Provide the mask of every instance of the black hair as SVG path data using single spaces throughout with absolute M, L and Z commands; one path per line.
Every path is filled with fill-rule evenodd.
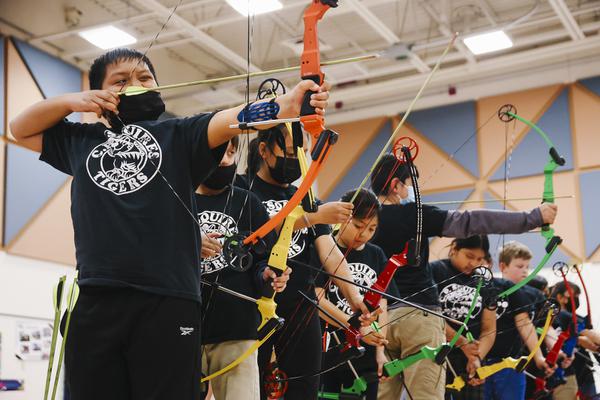
M 370 190 L 362 188 L 352 203 L 354 204 L 353 217 L 360 219 L 365 219 L 375 217 L 379 217 L 379 214 L 381 207 L 376 195 Z M 341 198 L 341 202 L 350 202 L 357 190 L 352 190 L 345 193 Z
M 552 287 L 550 297 L 554 299 L 556 299 L 558 294 L 564 295 L 568 292 L 567 285 L 566 285 L 564 280 L 561 280 Z M 572 289 L 575 295 L 575 296 L 579 296 L 581 292 L 581 291 L 580 287 L 576 284 L 572 282 L 568 282 L 569 285 Z
M 102 84 L 106 76 L 106 72 L 107 66 L 116 63 L 120 61 L 139 60 L 147 65 L 155 80 L 157 80 L 154 68 L 148 57 L 144 54 L 134 49 L 124 48 L 118 48 L 109 51 L 95 59 L 89 71 L 89 84 L 91 90 L 95 90 L 102 89 Z
M 548 283 L 547 279 L 540 275 L 535 275 L 526 285 L 531 286 L 543 292 L 548 288 Z
M 239 147 L 239 143 L 240 141 L 239 136 L 235 136 L 230 139 L 230 142 L 235 149 L 237 150 Z
M 489 240 L 487 235 L 476 235 L 465 238 L 459 239 L 454 239 L 451 244 L 457 251 L 464 248 L 469 249 L 482 249 L 487 257 L 489 254 Z
M 248 177 L 252 177 L 256 175 L 261 166 L 263 161 L 259 151 L 260 143 L 265 143 L 268 148 L 273 151 L 276 144 L 282 149 L 285 155 L 285 136 L 282 129 L 285 125 L 281 124 L 265 130 L 258 131 L 257 137 L 252 140 L 249 144 L 248 153 L 247 168 L 246 173 Z
M 390 153 L 382 157 L 375 167 L 374 172 L 371 176 L 371 189 L 378 195 L 386 195 L 389 191 L 390 186 L 389 185 L 393 178 L 397 178 L 404 184 L 410 176 L 410 172 L 406 163 L 399 163 L 396 157 Z M 415 166 L 416 175 L 417 179 L 420 176 Z

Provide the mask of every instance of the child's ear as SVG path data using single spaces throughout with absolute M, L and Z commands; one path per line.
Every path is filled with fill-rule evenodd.
M 264 159 L 266 158 L 266 143 L 264 142 L 260 142 L 259 145 L 258 150 L 259 154 L 263 160 Z
M 401 183 L 399 179 L 400 178 L 395 177 L 391 179 L 391 180 L 389 183 L 389 189 L 388 193 L 391 192 L 396 192 L 396 188 L 398 183 Z
M 500 271 L 503 271 L 509 266 L 503 262 L 499 262 L 499 267 Z

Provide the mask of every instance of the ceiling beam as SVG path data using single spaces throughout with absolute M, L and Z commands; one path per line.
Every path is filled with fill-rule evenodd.
M 391 46 L 402 42 L 400 38 L 390 29 L 368 8 L 362 3 L 357 0 L 346 0 L 345 4 L 350 5 L 363 20 Z M 411 51 L 410 50 L 409 55 L 410 61 L 419 72 L 427 72 L 432 69 L 425 63 L 424 63 L 418 55 Z
M 559 18 L 562 24 L 569 34 L 572 40 L 581 40 L 585 38 L 585 36 L 583 32 L 575 20 L 568 7 L 563 0 L 548 0 L 555 12 Z
M 170 9 L 164 6 L 156 0 L 135 0 L 137 3 L 142 5 L 165 18 L 171 17 L 174 24 L 186 30 L 188 34 L 197 39 L 195 43 L 227 65 L 232 67 L 239 72 L 246 72 L 248 65 L 247 59 L 239 55 L 225 46 L 203 31 L 197 28 L 187 20 L 176 13 L 172 13 Z M 255 72 L 261 69 L 251 63 L 249 65 L 250 72 Z
M 441 15 L 435 9 L 428 1 L 424 0 L 418 2 L 419 4 L 429 15 L 437 24 L 437 30 L 449 39 L 453 37 L 454 33 L 449 27 L 447 23 Z M 477 61 L 475 57 L 466 47 L 460 40 L 456 40 L 454 46 L 463 56 L 470 64 L 475 64 Z

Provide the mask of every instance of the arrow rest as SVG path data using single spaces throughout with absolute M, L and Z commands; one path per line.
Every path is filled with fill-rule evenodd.
M 498 118 L 503 122 L 507 123 L 513 121 L 515 118 L 514 114 L 518 114 L 515 106 L 511 104 L 504 104 L 498 111 Z
M 253 265 L 253 257 L 250 251 L 250 246 L 242 244 L 245 236 L 240 234 L 235 234 L 226 238 L 222 249 L 222 253 L 227 263 L 232 270 L 239 272 L 245 272 Z
M 555 317 L 560 311 L 560 306 L 557 300 L 552 298 L 548 298 L 544 307 L 549 310 L 552 310 L 552 316 Z

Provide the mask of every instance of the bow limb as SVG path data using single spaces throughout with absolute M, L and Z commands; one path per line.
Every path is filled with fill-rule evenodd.
M 589 297 L 587 288 L 585 282 L 582 277 L 580 267 L 576 264 L 574 264 L 573 267 L 575 270 L 581 283 L 586 300 L 587 311 L 586 326 L 587 329 L 593 329 L 591 309 L 591 305 Z
M 310 104 L 311 91 L 307 91 L 304 96 L 303 102 L 300 113 L 300 121 L 307 132 L 313 137 L 313 146 L 311 150 L 312 163 L 298 189 L 283 208 L 266 223 L 244 240 L 244 245 L 251 245 L 256 243 L 274 229 L 280 225 L 285 218 L 303 199 L 311 187 L 329 154 L 332 146 L 337 142 L 338 133 L 324 128 L 324 117 L 318 114 Z M 337 0 L 312 0 L 311 5 L 304 11 L 304 47 L 301 59 L 301 76 L 303 80 L 311 80 L 321 86 L 324 81 L 324 75 L 321 70 L 319 45 L 317 25 L 329 8 L 337 6 Z
M 534 348 L 533 348 L 528 356 L 524 356 L 517 358 L 508 357 L 496 363 L 478 368 L 476 372 L 479 379 L 484 379 L 504 369 L 510 368 L 520 372 L 524 371 L 529 363 L 540 348 L 550 327 L 553 317 L 554 311 L 551 307 L 547 314 L 543 329 Z
M 549 149 L 549 158 L 544 167 L 544 185 L 542 199 L 542 203 L 554 203 L 555 197 L 554 193 L 553 176 L 554 172 L 558 166 L 563 166 L 566 162 L 564 158 L 560 156 L 553 143 L 546 133 L 533 122 L 522 117 L 517 114 L 513 105 L 505 105 L 499 110 L 498 115 L 502 121 L 507 122 L 516 119 L 524 123 L 534 130 L 544 141 L 547 145 Z M 513 293 L 525 285 L 534 278 L 548 261 L 557 248 L 562 242 L 562 238 L 554 233 L 554 229 L 548 224 L 544 224 L 541 230 L 541 234 L 545 241 L 545 249 L 546 253 L 541 261 L 532 272 L 524 279 L 499 294 L 499 298 L 504 298 Z
M 367 308 L 370 312 L 375 311 L 379 306 L 383 296 L 382 293 L 386 292 L 397 269 L 404 266 L 408 265 L 407 255 L 408 251 L 408 242 L 402 253 L 392 255 L 386 264 L 382 272 L 378 276 L 376 282 L 370 287 L 377 291 L 371 290 L 367 291 L 363 297 L 363 301 Z M 355 328 L 359 328 L 361 324 L 359 318 L 362 314 L 361 311 L 357 311 L 349 318 L 348 323 Z
M 284 323 L 283 319 L 278 317 L 276 313 L 276 309 L 277 305 L 274 300 L 275 292 L 271 289 L 269 294 L 261 296 L 256 302 L 261 318 L 261 322 L 257 329 L 258 333 L 258 339 L 254 342 L 252 346 L 229 364 L 221 369 L 201 379 L 201 381 L 206 382 L 229 371 L 238 365 L 252 354 L 257 349 L 269 339 Z M 287 257 L 292 238 L 295 223 L 298 218 L 302 216 L 304 212 L 301 207 L 296 207 L 288 216 L 285 220 L 278 239 L 271 250 L 267 265 L 279 274 L 283 273 L 287 267 Z

